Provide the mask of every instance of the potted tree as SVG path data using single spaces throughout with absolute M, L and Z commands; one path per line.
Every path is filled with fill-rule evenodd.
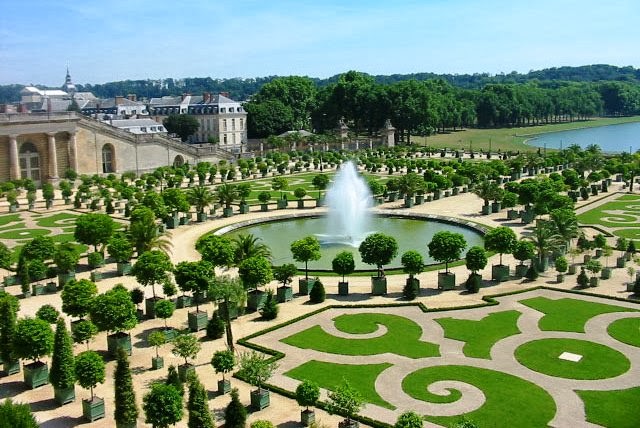
M 586 288 L 589 286 L 590 282 L 588 275 L 586 274 L 585 267 L 581 267 L 581 270 L 576 279 L 577 283 L 580 288 Z
M 485 249 L 478 246 L 474 246 L 468 250 L 465 259 L 466 266 L 471 272 L 465 284 L 467 290 L 471 293 L 477 293 L 482 283 L 482 279 L 481 275 L 477 273 L 479 270 L 484 269 L 487 263 L 487 257 Z
M 237 278 L 232 278 L 226 275 L 214 278 L 209 289 L 209 293 L 216 302 L 219 301 L 220 313 L 225 322 L 226 336 L 227 346 L 229 350 L 234 351 L 234 343 L 231 325 L 231 319 L 238 316 L 238 310 L 244 306 L 244 302 L 246 298 L 246 292 Z
M 300 187 L 299 187 L 294 190 L 294 195 L 298 200 L 297 205 L 298 209 L 300 209 L 304 208 L 304 197 L 306 196 L 307 192 L 304 188 Z
M 271 198 L 271 194 L 267 191 L 263 191 L 258 194 L 258 199 L 261 204 L 261 211 L 263 212 L 267 212 L 269 207 L 268 208 L 268 204 Z
M 345 416 L 345 419 L 338 424 L 339 428 L 356 428 L 360 425 L 352 419 L 360 410 L 363 406 L 364 402 L 359 392 L 350 385 L 348 381 L 344 380 L 336 389 L 328 394 L 329 400 L 327 404 L 327 409 L 330 414 L 339 414 Z
M 75 400 L 75 376 L 73 346 L 72 341 L 68 331 L 67 331 L 65 322 L 62 318 L 58 318 L 56 325 L 56 330 L 54 340 L 53 353 L 51 363 L 51 369 L 49 373 L 49 379 L 54 389 L 54 399 L 60 406 L 71 402 Z
M 492 279 L 498 282 L 501 282 L 509 278 L 509 265 L 503 265 L 502 260 L 503 253 L 512 253 L 515 246 L 518 240 L 516 235 L 511 228 L 502 226 L 493 229 L 486 233 L 484 237 L 484 241 L 485 249 L 489 251 L 497 251 L 500 255 L 500 264 L 492 266 Z
M 415 299 L 420 293 L 420 283 L 419 279 L 415 278 L 415 275 L 420 274 L 424 268 L 424 261 L 422 255 L 418 252 L 414 250 L 409 250 L 402 255 L 401 260 L 403 267 L 403 271 L 410 275 L 406 280 L 403 292 L 404 297 L 410 300 Z
M 448 264 L 460 258 L 462 252 L 466 246 L 466 242 L 462 234 L 446 231 L 440 231 L 435 234 L 428 245 L 429 255 L 435 260 L 445 264 L 445 272 L 438 272 L 438 288 L 444 290 L 450 290 L 455 287 L 456 279 L 455 274 L 448 271 Z
M 308 295 L 313 286 L 313 280 L 310 281 L 308 275 L 308 261 L 316 261 L 321 258 L 320 245 L 318 239 L 314 236 L 309 236 L 292 242 L 290 249 L 293 255 L 294 260 L 298 262 L 305 262 L 305 278 L 299 280 L 299 294 L 304 295 Z
M 267 284 L 273 279 L 273 275 L 270 262 L 265 257 L 259 256 L 254 256 L 248 258 L 241 263 L 238 269 L 238 273 L 242 283 L 247 291 L 247 308 L 254 311 L 261 309 L 265 302 L 266 298 L 266 294 L 257 287 Z
M 564 282 L 564 275 L 568 268 L 568 263 L 565 257 L 561 256 L 555 259 L 555 268 L 558 273 L 557 276 L 557 282 L 560 283 Z
M 243 379 L 258 389 L 251 391 L 251 405 L 257 411 L 261 410 L 269 406 L 270 402 L 269 390 L 262 388 L 263 384 L 270 378 L 277 367 L 277 364 L 265 355 L 254 351 L 249 351 L 240 355 L 239 364 L 239 373 Z
M 88 254 L 87 258 L 88 264 L 91 270 L 90 277 L 92 281 L 97 282 L 102 279 L 102 273 L 96 269 L 104 265 L 104 258 L 101 252 L 95 251 L 97 252 L 92 252 Z
M 164 332 L 157 330 L 152 332 L 147 335 L 147 343 L 155 348 L 155 357 L 152 357 L 152 369 L 155 370 L 160 369 L 164 367 L 164 358 L 159 356 L 159 347 L 163 345 L 167 342 Z
M 602 269 L 601 263 L 596 260 L 592 259 L 585 264 L 585 268 L 592 274 L 591 278 L 589 280 L 589 284 L 591 287 L 595 287 L 599 285 L 599 279 L 597 275 Z
M 173 342 L 172 352 L 174 356 L 185 358 L 185 363 L 178 366 L 179 376 L 184 383 L 187 379 L 189 373 L 195 371 L 195 367 L 189 363 L 189 358 L 196 358 L 197 355 L 201 348 L 200 343 L 195 335 L 189 334 L 180 334 Z
M 107 245 L 108 255 L 116 261 L 118 275 L 121 276 L 128 275 L 132 269 L 130 261 L 133 255 L 133 246 L 124 234 L 116 233 L 109 241 Z
M 146 422 L 151 424 L 154 427 L 168 427 L 177 423 L 183 418 L 183 399 L 181 394 L 174 386 L 161 383 L 153 383 L 151 389 L 143 398 L 143 408 L 146 418 Z
M 171 341 L 177 336 L 176 330 L 167 326 L 167 319 L 171 317 L 175 310 L 175 304 L 170 300 L 165 299 L 161 299 L 156 301 L 154 311 L 156 316 L 164 320 L 164 326 L 163 333 L 167 341 Z
M 183 292 L 192 291 L 196 306 L 196 312 L 188 312 L 188 323 L 190 330 L 195 332 L 206 328 L 208 317 L 208 312 L 199 310 L 199 305 L 203 299 L 203 297 L 208 289 L 210 279 L 214 277 L 215 273 L 213 264 L 205 260 L 201 260 L 194 262 L 181 262 L 176 265 L 174 271 L 175 280 L 179 287 Z
M 121 283 L 106 292 L 95 297 L 90 310 L 91 319 L 99 331 L 112 332 L 107 337 L 108 351 L 113 357 L 117 356 L 117 348 L 123 348 L 130 356 L 131 352 L 131 337 L 128 331 L 135 327 L 138 322 L 136 308 L 127 289 Z
M 374 233 L 367 236 L 361 243 L 359 247 L 359 251 L 363 262 L 367 264 L 371 264 L 376 265 L 377 271 L 377 275 L 371 278 L 371 291 L 373 295 L 385 295 L 387 291 L 387 280 L 384 271 L 383 266 L 389 263 L 396 256 L 398 249 L 397 241 L 391 236 L 380 233 Z
M 214 201 L 214 196 L 208 188 L 203 186 L 202 181 L 199 186 L 193 187 L 189 189 L 187 198 L 190 204 L 196 208 L 197 216 L 197 221 L 202 222 L 207 220 L 207 214 L 205 211 L 208 206 Z
M 301 412 L 301 422 L 303 426 L 309 426 L 315 422 L 315 414 L 314 410 L 309 408 L 311 406 L 315 406 L 320 396 L 320 391 L 318 385 L 308 380 L 305 380 L 299 384 L 296 389 L 296 401 L 301 406 L 306 407 L 306 409 Z
M 330 180 L 328 175 L 324 174 L 316 174 L 312 180 L 312 184 L 318 191 L 318 196 L 316 202 L 316 207 L 320 207 L 324 205 L 324 198 L 321 192 L 326 189 L 329 184 Z
M 609 257 L 613 254 L 613 250 L 612 249 L 609 245 L 605 244 L 602 249 L 602 253 L 605 259 L 605 262 L 601 272 L 601 279 L 607 279 L 611 278 L 612 270 L 612 269 L 609 265 Z
M 240 197 L 240 202 L 239 209 L 241 214 L 249 213 L 250 207 L 246 200 L 251 194 L 251 185 L 248 183 L 242 183 L 237 186 L 238 193 L 238 197 Z
M 355 268 L 355 263 L 354 258 L 352 252 L 347 251 L 343 251 L 338 253 L 332 261 L 332 268 L 335 273 L 342 276 L 342 281 L 338 281 L 338 294 L 343 296 L 349 294 L 349 284 L 344 277 L 354 272 Z
M 277 288 L 277 298 L 278 302 L 283 303 L 292 300 L 293 296 L 293 292 L 292 287 L 288 285 L 292 282 L 293 278 L 297 273 L 297 267 L 293 264 L 290 263 L 279 266 L 273 267 L 273 275 L 276 280 L 283 285 Z
M 593 240 L 593 247 L 595 247 L 596 251 L 595 257 L 598 258 L 602 257 L 604 247 L 608 244 L 604 235 L 600 233 L 595 236 Z
M 144 286 L 151 285 L 152 289 L 153 297 L 146 299 L 146 315 L 150 318 L 155 318 L 154 310 L 156 301 L 160 299 L 155 292 L 155 285 L 165 283 L 169 278 L 167 274 L 173 270 L 173 266 L 167 254 L 160 250 L 151 250 L 142 253 L 133 267 L 132 272 L 135 276 L 137 281 Z
M 51 355 L 53 350 L 54 338 L 54 334 L 48 322 L 37 318 L 24 318 L 17 321 L 12 343 L 13 351 L 17 358 L 34 360 L 33 362 L 24 365 L 24 382 L 32 389 L 49 383 L 48 376 L 48 369 L 47 364 L 39 360 L 41 357 Z
M 286 196 L 284 192 L 288 189 L 288 180 L 283 177 L 274 177 L 271 182 L 272 188 L 275 191 L 280 191 L 280 197 L 277 202 L 277 209 L 285 209 L 288 204 Z
M 20 362 L 16 357 L 13 350 L 13 338 L 15 334 L 16 324 L 16 319 L 19 308 L 19 299 L 12 295 L 7 293 L 0 293 L 0 357 L 3 363 L 3 368 L 6 375 L 12 375 L 20 372 Z
M 139 322 L 144 318 L 144 312 L 139 306 L 144 300 L 144 292 L 141 288 L 137 287 L 130 291 L 131 300 L 136 306 L 136 313 Z
M 105 382 L 105 366 L 103 358 L 97 352 L 88 350 L 83 352 L 76 356 L 75 361 L 75 372 L 77 381 L 80 386 L 86 389 L 90 389 L 91 393 L 89 400 L 85 399 L 82 401 L 83 415 L 90 423 L 105 416 L 104 399 L 94 395 L 94 389 L 98 384 Z
M 520 264 L 516 265 L 515 270 L 515 275 L 518 279 L 524 277 L 528 269 L 528 267 L 523 263 L 527 260 L 531 260 L 535 254 L 535 247 L 533 243 L 527 240 L 521 239 L 516 242 L 513 249 L 512 254 L 515 259 L 520 261 Z
M 231 385 L 229 380 L 225 378 L 225 374 L 233 370 L 236 363 L 234 353 L 230 350 L 221 350 L 215 352 L 211 360 L 211 363 L 216 373 L 222 373 L 222 380 L 218 380 L 218 393 L 221 395 L 228 393 L 231 389 Z
M 238 191 L 236 186 L 226 183 L 224 183 L 216 188 L 216 196 L 220 203 L 220 204 L 224 205 L 223 212 L 223 217 L 231 217 L 233 213 L 232 203 L 238 198 Z

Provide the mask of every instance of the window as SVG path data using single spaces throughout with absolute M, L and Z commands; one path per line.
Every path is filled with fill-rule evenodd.
M 232 119 L 232 130 L 234 131 L 236 130 L 236 126 L 235 119 Z
M 243 130 L 244 128 L 244 123 L 243 118 L 240 118 L 239 120 L 239 124 L 240 130 Z
M 224 108 L 220 108 L 220 113 L 226 113 L 226 109 Z
M 223 119 L 223 131 L 227 131 L 227 120 L 225 119 Z
M 224 144 L 227 144 L 228 142 L 228 138 L 227 134 L 224 134 L 223 139 Z
M 229 108 L 229 113 L 233 113 L 234 112 L 234 108 L 232 107 Z
M 102 165 L 103 173 L 110 173 L 115 172 L 114 167 L 114 151 L 113 147 L 109 144 L 105 144 L 102 149 Z

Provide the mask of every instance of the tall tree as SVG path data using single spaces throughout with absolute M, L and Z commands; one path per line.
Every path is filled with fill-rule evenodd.
M 138 411 L 129 363 L 127 353 L 120 347 L 117 352 L 117 359 L 116 368 L 114 374 L 114 383 L 115 391 L 114 398 L 115 402 L 114 417 L 117 427 L 129 427 L 135 425 L 138 415 Z
M 194 116 L 185 114 L 176 115 L 172 114 L 163 120 L 163 124 L 169 133 L 175 134 L 179 136 L 183 142 L 186 142 L 190 136 L 194 134 L 199 129 L 199 122 Z
M 208 397 L 207 392 L 202 384 L 196 374 L 190 379 L 189 386 L 189 397 L 187 407 L 189 413 L 188 420 L 188 428 L 213 428 L 214 426 L 208 403 Z

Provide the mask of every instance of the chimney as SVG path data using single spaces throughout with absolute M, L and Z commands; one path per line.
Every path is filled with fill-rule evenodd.
M 137 100 L 137 95 L 135 94 L 128 94 L 127 97 L 130 101 L 136 102 Z
M 123 102 L 125 97 L 121 96 L 116 96 L 115 99 L 115 105 L 119 105 L 123 104 Z
M 211 92 L 203 92 L 203 103 L 207 104 L 210 103 L 211 103 Z

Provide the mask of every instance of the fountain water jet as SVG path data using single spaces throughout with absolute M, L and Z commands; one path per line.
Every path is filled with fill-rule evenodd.
M 328 207 L 327 226 L 327 233 L 317 235 L 323 245 L 335 244 L 348 245 L 356 248 L 370 232 L 370 224 L 372 201 L 372 195 L 368 185 L 362 176 L 358 174 L 355 164 L 350 161 L 341 165 L 340 171 L 336 174 L 334 182 L 327 192 L 326 197 L 326 203 Z

